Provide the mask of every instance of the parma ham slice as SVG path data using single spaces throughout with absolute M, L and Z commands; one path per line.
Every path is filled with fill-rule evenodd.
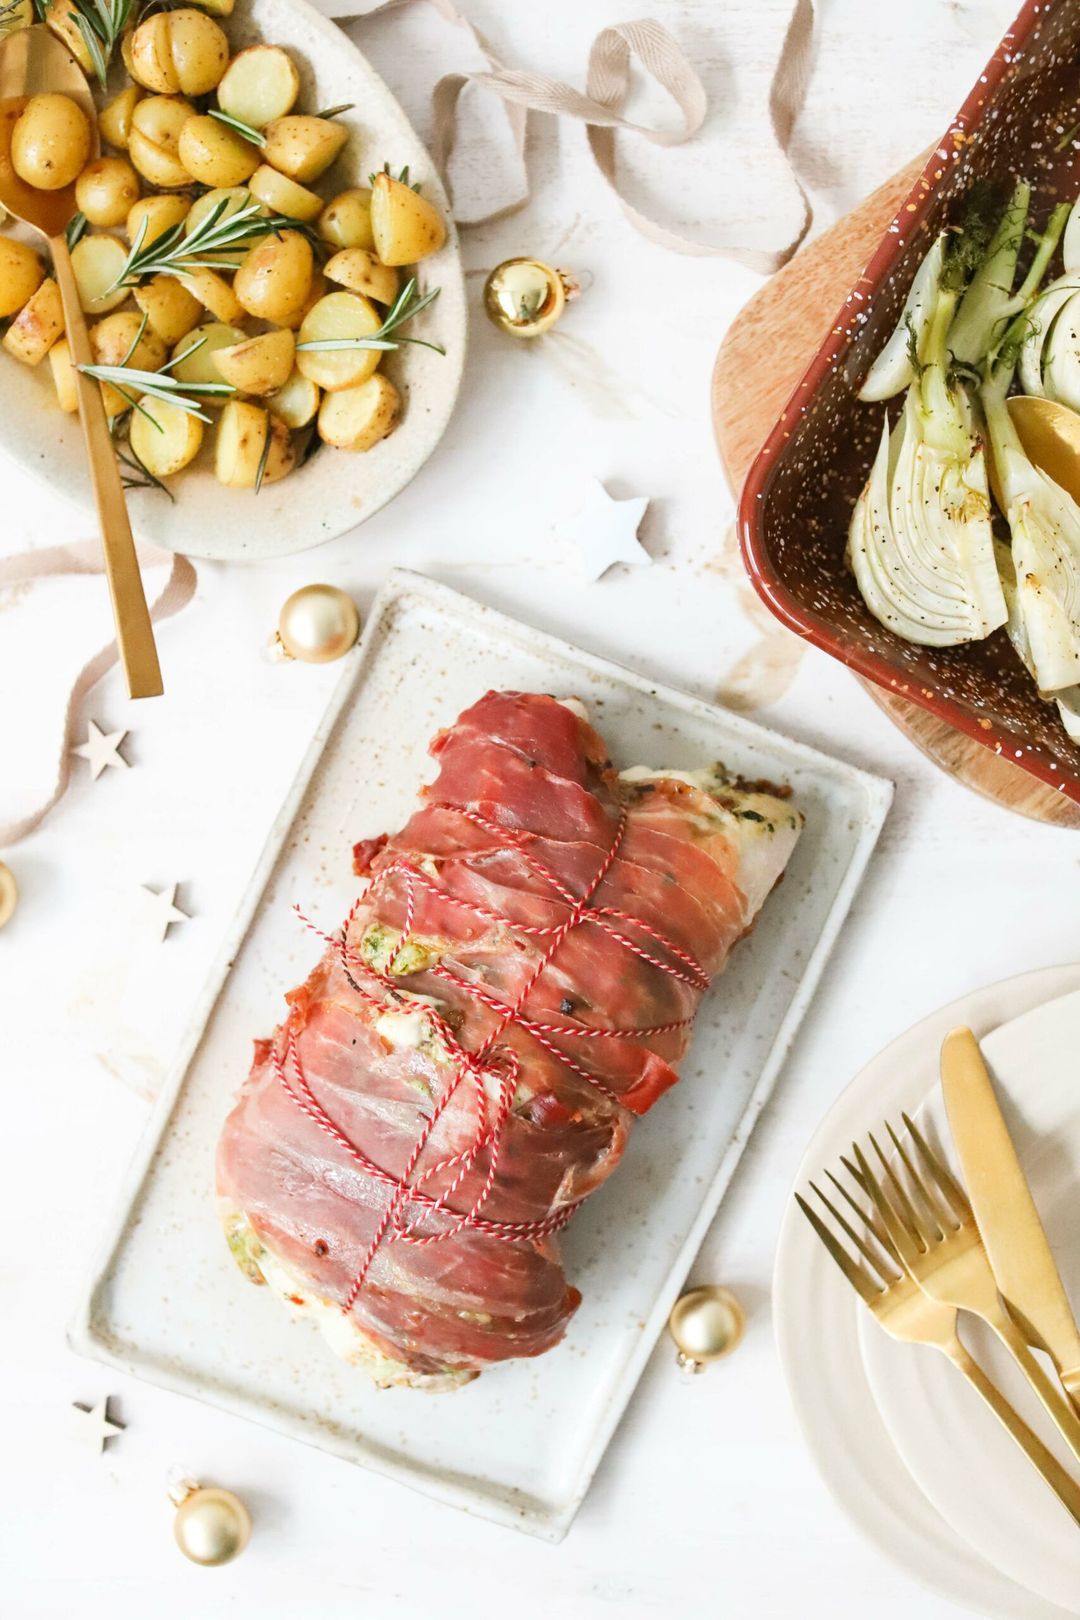
M 217 1167 L 220 1206 L 229 1243 L 247 1276 L 270 1287 L 294 1314 L 316 1319 L 335 1349 L 385 1383 L 448 1388 L 507 1358 L 538 1355 L 558 1343 L 581 1297 L 563 1273 L 556 1233 L 619 1164 L 632 1125 L 675 1083 L 699 1001 L 783 873 L 803 823 L 781 789 L 731 779 L 720 766 L 694 773 L 615 769 L 580 705 L 541 695 L 492 691 L 433 740 L 438 773 L 403 830 L 355 848 L 361 895 L 304 983 L 287 994 L 288 1015 L 269 1039 L 257 1041 L 254 1062 L 220 1138 Z

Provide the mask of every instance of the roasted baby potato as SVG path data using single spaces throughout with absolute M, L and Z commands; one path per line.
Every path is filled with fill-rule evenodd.
M 206 267 L 196 267 L 177 278 L 185 289 L 193 295 L 216 320 L 228 324 L 235 324 L 243 319 L 244 309 L 231 285 L 218 273 Z
M 146 315 L 149 328 L 167 345 L 171 348 L 195 326 L 199 323 L 203 316 L 203 305 L 175 276 L 160 274 L 134 289 L 133 297 L 140 310 Z
M 361 248 L 343 250 L 332 256 L 325 266 L 325 275 L 329 280 L 385 305 L 391 305 L 397 296 L 400 284 L 399 274 L 396 269 L 383 264 L 369 251 Z
M 290 218 L 306 222 L 314 220 L 323 208 L 322 197 L 263 163 L 255 171 L 248 183 L 248 188 L 252 196 L 259 199 L 269 210 Z
M 439 250 L 446 240 L 446 225 L 439 211 L 427 200 L 409 186 L 385 173 L 379 173 L 374 177 L 371 207 L 372 232 L 377 256 L 385 265 L 398 266 L 414 263 Z
M 44 279 L 44 270 L 40 259 L 32 247 L 23 241 L 7 237 L 0 237 L 0 318 L 9 317 L 22 308 L 33 295 Z
M 89 78 L 93 77 L 95 70 L 93 61 L 77 19 L 81 8 L 73 0 L 53 0 L 44 9 L 44 20 L 49 29 L 61 39 Z
M 166 189 L 187 186 L 192 178 L 179 156 L 180 138 L 185 125 L 194 118 L 194 110 L 190 102 L 179 96 L 154 95 L 138 102 L 132 112 L 128 143 L 129 156 L 136 169 L 152 184 Z
M 205 185 L 218 188 L 238 186 L 248 179 L 259 165 L 259 149 L 225 124 L 207 115 L 195 115 L 187 120 L 180 133 L 179 158 L 190 177 Z
M 254 488 L 270 429 L 268 413 L 261 407 L 244 401 L 230 400 L 224 408 L 218 427 L 215 446 L 215 475 L 222 484 L 236 488 Z
M 320 236 L 337 249 L 357 248 L 374 249 L 374 238 L 371 225 L 371 203 L 372 193 L 369 188 L 352 188 L 338 194 L 325 208 L 319 218 L 318 229 Z
M 303 375 L 329 392 L 355 387 L 374 372 L 381 358 L 381 350 L 363 348 L 323 350 L 305 350 L 304 343 L 373 337 L 379 330 L 383 321 L 372 305 L 365 297 L 348 292 L 334 292 L 320 299 L 306 315 L 299 330 L 296 363 Z
M 70 349 L 67 338 L 62 336 L 50 349 L 48 355 L 54 388 L 60 409 L 69 414 L 77 412 L 78 408 L 77 377 L 71 360 Z
M 206 94 L 217 86 L 229 62 L 229 44 L 222 28 L 201 10 L 184 8 L 152 14 L 137 26 L 131 41 L 130 54 L 132 76 L 147 89 L 160 94 L 194 96 Z
M 244 342 L 247 336 L 240 328 L 217 322 L 211 322 L 195 327 L 184 336 L 174 348 L 172 374 L 183 382 L 191 383 L 222 382 L 226 380 L 218 369 L 215 358 L 216 350 Z
M 138 238 L 143 221 L 147 222 L 143 245 L 148 245 L 185 220 L 192 206 L 189 197 L 177 195 L 156 195 L 140 199 L 129 212 L 124 230 L 132 245 Z
M 156 370 L 165 361 L 166 351 L 163 341 L 147 327 L 140 333 L 142 318 L 138 312 L 128 310 L 110 314 L 89 329 L 89 338 L 95 364 L 114 367 L 124 365 L 137 370 Z M 111 418 L 121 415 L 130 408 L 130 403 L 111 383 L 101 382 L 101 392 L 107 415 Z
M 283 230 L 279 236 L 267 236 L 250 249 L 236 274 L 234 288 L 242 306 L 254 317 L 279 325 L 289 325 L 303 310 L 308 300 L 314 269 L 312 248 L 306 238 L 298 232 Z
M 127 251 L 121 239 L 111 235 L 84 235 L 71 252 L 71 262 L 83 310 L 88 314 L 101 315 L 115 308 L 127 299 L 129 288 L 115 286 L 127 260 Z
M 300 82 L 296 67 L 284 49 L 278 46 L 259 44 L 239 52 L 229 64 L 217 88 L 218 106 L 226 113 L 253 128 L 260 129 L 290 112 L 299 94 Z
M 124 226 L 131 209 L 140 196 L 139 180 L 130 162 L 122 156 L 105 156 L 90 161 L 83 169 L 75 183 L 76 205 L 90 224 L 105 227 Z
M 50 278 L 46 278 L 19 312 L 10 326 L 3 340 L 4 349 L 26 366 L 37 366 L 64 333 L 64 316 L 58 285 Z
M 339 449 L 358 452 L 368 450 L 392 431 L 397 422 L 401 406 L 400 394 L 391 381 L 382 372 L 377 372 L 357 386 L 326 394 L 319 409 L 318 432 L 323 441 Z
M 292 332 L 286 329 L 278 329 L 258 335 L 236 345 L 215 351 L 215 361 L 222 376 L 242 393 L 258 396 L 270 395 L 282 388 L 293 370 L 295 354 L 295 340 Z
M 143 411 L 133 411 L 129 432 L 130 446 L 136 457 L 154 477 L 163 478 L 173 475 L 189 464 L 199 452 L 203 438 L 203 424 L 200 419 L 170 403 L 151 396 L 144 396 L 140 402 Z
M 348 140 L 348 129 L 336 121 L 305 115 L 290 115 L 273 120 L 264 131 L 266 144 L 262 152 L 266 163 L 294 180 L 304 183 L 314 180 L 334 161 Z
M 12 128 L 10 155 L 15 173 L 30 186 L 47 191 L 59 190 L 73 183 L 87 162 L 92 145 L 90 125 L 80 106 L 68 96 L 54 93 L 44 93 L 31 97 Z
M 295 368 L 285 383 L 279 390 L 268 397 L 265 402 L 270 411 L 290 428 L 295 429 L 305 426 L 315 417 L 321 396 L 319 388 Z
M 112 146 L 123 150 L 127 148 L 133 110 L 141 95 L 140 87 L 132 84 L 127 86 L 103 106 L 98 116 L 98 126 L 102 140 Z

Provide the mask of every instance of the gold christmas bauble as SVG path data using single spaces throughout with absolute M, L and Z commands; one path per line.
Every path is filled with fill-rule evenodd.
M 17 885 L 13 874 L 8 866 L 0 861 L 0 929 L 8 922 L 16 909 L 18 898 Z
M 668 1329 L 678 1351 L 678 1365 L 696 1373 L 703 1371 L 706 1365 L 731 1353 L 742 1339 L 745 1323 L 745 1315 L 739 1303 L 727 1289 L 716 1286 L 704 1286 L 690 1290 L 678 1299 L 669 1316 Z
M 581 288 L 574 278 L 538 260 L 522 257 L 504 261 L 490 273 L 484 287 L 484 307 L 489 317 L 503 332 L 516 337 L 532 338 L 549 330 L 562 315 L 567 300 L 577 295 Z
M 344 656 L 356 642 L 360 628 L 359 613 L 353 600 L 342 589 L 326 584 L 311 584 L 293 593 L 285 602 L 280 612 L 277 635 L 285 654 L 289 657 L 313 663 L 329 662 Z
M 178 1502 L 174 1525 L 175 1539 L 180 1549 L 188 1559 L 202 1566 L 218 1566 L 229 1562 L 243 1551 L 250 1537 L 251 1522 L 248 1510 L 235 1494 L 225 1489 L 192 1485 Z

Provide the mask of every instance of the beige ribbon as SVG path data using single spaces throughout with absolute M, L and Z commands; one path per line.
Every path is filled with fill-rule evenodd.
M 43 803 L 21 817 L 5 823 L 0 822 L 0 847 L 14 845 L 36 828 L 64 794 L 70 777 L 74 722 L 83 697 L 118 660 L 118 648 L 112 640 L 84 665 L 71 688 L 65 712 L 57 772 L 51 793 Z M 0 560 L 0 589 L 46 578 L 104 574 L 104 563 L 101 542 L 97 540 L 32 551 Z M 197 575 L 190 560 L 146 544 L 139 544 L 136 549 L 141 569 L 170 564 L 170 572 L 163 589 L 151 605 L 151 619 L 156 622 L 178 613 L 194 596 Z
M 605 27 L 593 42 L 588 61 L 585 92 L 541 74 L 507 69 L 499 60 L 491 44 L 449 0 L 427 0 L 447 22 L 463 30 L 488 62 L 488 72 L 452 73 L 440 80 L 433 93 L 432 156 L 450 191 L 448 173 L 457 137 L 458 102 L 468 84 L 492 90 L 504 103 L 518 161 L 523 168 L 528 114 L 538 112 L 580 120 L 586 125 L 588 145 L 599 172 L 634 227 L 655 243 L 684 254 L 723 256 L 760 273 L 771 274 L 789 260 L 805 238 L 813 219 L 811 203 L 790 162 L 790 144 L 795 122 L 803 104 L 811 64 L 814 26 L 814 0 L 795 0 L 770 90 L 771 126 L 802 203 L 802 221 L 791 241 L 773 250 L 748 248 L 729 235 L 708 243 L 682 235 L 646 215 L 625 197 L 617 173 L 616 131 L 632 132 L 659 146 L 678 146 L 698 133 L 708 108 L 702 82 L 669 31 L 652 18 Z M 645 73 L 669 94 L 681 115 L 681 124 L 673 130 L 637 124 L 623 116 L 634 58 Z M 409 5 L 410 0 L 361 0 L 337 21 Z M 519 196 L 503 208 L 459 224 L 487 223 L 514 213 L 529 200 L 527 177 Z

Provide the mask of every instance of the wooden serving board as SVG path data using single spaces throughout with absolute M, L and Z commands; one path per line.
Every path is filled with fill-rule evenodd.
M 846 289 L 854 283 L 922 169 L 925 157 L 918 158 L 880 187 L 859 206 L 801 252 L 756 293 L 736 318 L 718 353 L 712 380 L 712 413 L 718 448 L 732 490 L 739 491 L 753 460 L 827 332 Z M 919 750 L 967 787 L 1024 816 L 1061 826 L 1080 827 L 1080 806 L 917 706 L 864 680 L 866 691 Z

